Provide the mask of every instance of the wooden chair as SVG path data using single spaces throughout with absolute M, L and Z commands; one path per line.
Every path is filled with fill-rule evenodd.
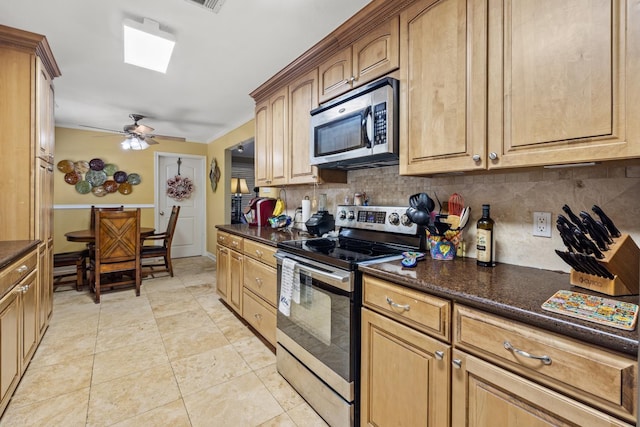
M 144 273 L 149 274 L 152 272 L 168 272 L 171 277 L 174 276 L 171 259 L 171 249 L 172 241 L 176 226 L 180 209 L 180 206 L 173 206 L 171 214 L 168 222 L 166 231 L 162 233 L 153 234 L 144 238 L 144 241 L 158 241 L 162 240 L 162 245 L 153 245 L 142 246 L 141 253 L 141 259 L 158 258 L 163 257 L 163 263 L 144 264 L 143 268 L 149 267 L 149 270 Z M 160 267 L 160 270 L 154 270 L 153 267 Z
M 87 282 L 87 268 L 86 264 L 89 256 L 89 251 L 85 249 L 86 250 L 61 253 L 56 253 L 53 258 L 54 266 L 53 276 L 54 280 L 53 285 L 54 289 L 63 285 L 73 285 L 77 291 L 80 291 Z M 75 271 L 68 269 L 64 269 L 64 267 L 69 267 L 74 265 Z
M 95 302 L 99 303 L 103 288 L 113 289 L 118 287 L 135 285 L 136 296 L 140 295 L 141 274 L 140 267 L 140 209 L 126 211 L 107 211 L 95 210 L 95 243 L 94 254 L 91 260 L 91 272 L 90 281 L 92 289 L 95 293 Z
M 90 219 L 90 229 L 95 229 L 95 214 L 96 210 L 107 211 L 122 211 L 124 210 L 124 206 L 122 205 L 118 207 L 97 207 L 94 205 L 91 206 Z

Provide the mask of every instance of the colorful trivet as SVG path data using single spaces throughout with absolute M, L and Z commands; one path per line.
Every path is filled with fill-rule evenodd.
M 636 324 L 638 312 L 638 305 L 634 304 L 586 294 L 565 290 L 560 290 L 542 304 L 542 308 L 546 310 L 624 330 L 634 330 Z

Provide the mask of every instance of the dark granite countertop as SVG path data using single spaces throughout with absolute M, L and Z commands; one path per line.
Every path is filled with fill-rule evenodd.
M 546 311 L 541 308 L 542 303 L 557 291 L 565 289 L 638 304 L 638 296 L 611 297 L 588 290 L 570 286 L 568 274 L 559 272 L 505 264 L 499 264 L 493 268 L 478 267 L 474 259 L 456 259 L 452 261 L 441 261 L 433 260 L 427 256 L 425 260 L 419 262 L 416 268 L 404 268 L 399 261 L 390 262 L 360 267 L 361 271 L 389 281 L 492 313 L 533 326 L 634 356 L 638 353 L 638 329 L 626 331 Z M 277 230 L 267 227 L 253 227 L 241 224 L 215 226 L 221 230 L 273 246 L 281 241 L 308 238 L 308 233 L 297 230 Z
M 307 232 L 295 229 L 274 229 L 270 227 L 262 227 L 250 226 L 246 224 L 233 224 L 229 225 L 218 225 L 216 226 L 219 230 L 231 233 L 275 247 L 279 241 L 296 240 L 305 239 L 311 237 Z
M 363 272 L 383 279 L 507 318 L 634 356 L 638 353 L 638 329 L 627 331 L 550 312 L 542 309 L 541 305 L 558 290 L 570 290 L 638 304 L 638 296 L 608 296 L 570 285 L 567 273 L 503 264 L 497 264 L 494 268 L 477 267 L 475 259 L 456 259 L 452 261 L 437 261 L 428 257 L 414 268 L 404 268 L 399 261 L 390 262 L 360 267 Z
M 18 259 L 30 251 L 39 244 L 40 240 L 20 240 L 16 241 L 0 241 L 0 270 Z

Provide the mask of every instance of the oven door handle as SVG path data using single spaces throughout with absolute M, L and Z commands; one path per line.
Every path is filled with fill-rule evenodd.
M 292 259 L 298 263 L 298 268 L 302 274 L 303 273 L 322 282 L 351 293 L 353 290 L 352 274 L 350 272 L 336 273 L 321 269 L 310 264 L 310 262 L 299 257 L 288 254 L 284 255 L 276 252 L 275 256 L 280 264 L 284 258 L 288 258 Z

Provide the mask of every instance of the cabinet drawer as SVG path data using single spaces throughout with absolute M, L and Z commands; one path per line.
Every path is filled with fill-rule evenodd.
M 244 271 L 244 286 L 252 291 L 270 304 L 275 307 L 277 304 L 277 274 L 276 269 L 261 263 L 251 258 L 245 258 Z
M 627 420 L 635 420 L 637 395 L 637 360 L 588 344 L 536 328 L 462 306 L 456 305 L 454 309 L 454 340 L 455 346 L 485 358 L 494 363 L 549 386 L 590 404 L 613 412 Z M 531 356 L 548 358 L 546 362 Z
M 363 281 L 363 301 L 364 305 L 417 329 L 427 333 L 432 336 L 450 342 L 450 301 L 431 296 L 424 293 L 393 284 L 380 279 L 365 275 Z
M 217 231 L 217 242 L 220 244 L 238 251 L 243 251 L 243 238 L 232 234 L 221 231 Z
M 37 265 L 37 252 L 33 250 L 33 252 L 4 268 L 0 273 L 0 298 L 16 284 L 26 277 L 29 273 L 35 269 Z
M 267 264 L 275 268 L 276 266 L 276 257 L 275 259 L 276 248 L 247 239 L 244 242 L 244 251 L 245 255 L 249 256 Z
M 271 344 L 275 347 L 276 341 L 276 309 L 270 306 L 250 292 L 245 289 L 243 297 L 243 318 L 267 340 Z

